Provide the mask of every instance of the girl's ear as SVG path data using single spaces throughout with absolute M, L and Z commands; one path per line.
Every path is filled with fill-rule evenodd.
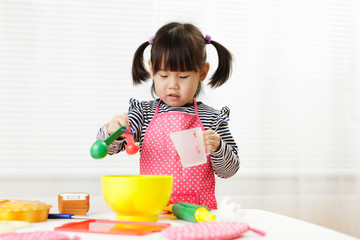
M 209 71 L 209 67 L 210 67 L 208 62 L 206 62 L 203 66 L 200 72 L 200 81 L 204 81 Z
M 151 78 L 153 79 L 153 69 L 152 64 L 150 60 L 148 60 L 148 63 L 150 71 Z

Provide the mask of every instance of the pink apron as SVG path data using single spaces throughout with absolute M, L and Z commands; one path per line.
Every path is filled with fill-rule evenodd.
M 171 199 L 173 201 L 183 201 L 203 205 L 211 209 L 217 209 L 217 203 L 215 197 L 215 181 L 214 174 L 211 168 L 210 161 L 210 157 L 208 156 L 207 163 L 193 167 L 183 168 L 174 145 L 170 137 L 170 133 L 197 127 L 204 129 L 198 114 L 197 104 L 194 98 L 195 115 L 182 112 L 169 112 L 158 114 L 160 101 L 156 109 L 154 116 L 149 125 L 146 131 L 143 142 L 140 159 L 140 174 L 161 175 L 173 175 L 173 189 Z

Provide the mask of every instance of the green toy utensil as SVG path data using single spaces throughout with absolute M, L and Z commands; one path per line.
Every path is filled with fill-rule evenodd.
M 98 159 L 103 158 L 108 154 L 108 145 L 109 145 L 117 139 L 125 132 L 126 128 L 125 126 L 121 126 L 121 127 L 108 137 L 107 139 L 103 140 L 97 140 L 92 146 L 90 151 L 91 155 L 94 159 Z

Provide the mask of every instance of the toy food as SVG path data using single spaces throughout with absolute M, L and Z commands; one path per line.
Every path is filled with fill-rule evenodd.
M 58 204 L 59 212 L 62 213 L 78 215 L 86 215 L 89 210 L 89 194 L 87 193 L 80 193 L 69 192 L 65 193 L 60 193 L 58 196 Z
M 0 201 L 0 220 L 14 220 L 32 222 L 39 222 L 46 221 L 48 216 L 49 211 L 52 206 L 42 202 L 35 200 L 36 201 L 24 200 L 4 199 Z
M 5 233 L 14 232 L 18 229 L 31 227 L 32 225 L 31 223 L 23 221 L 5 220 L 1 220 L 0 223 L 0 234 Z

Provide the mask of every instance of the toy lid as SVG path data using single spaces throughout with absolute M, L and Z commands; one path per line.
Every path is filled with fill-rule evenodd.
M 17 211 L 28 211 L 41 210 L 50 209 L 52 206 L 42 202 L 36 200 L 30 201 L 32 200 L 26 200 L 4 199 L 0 199 L 0 212 L 5 212 L 12 211 L 10 212 Z

